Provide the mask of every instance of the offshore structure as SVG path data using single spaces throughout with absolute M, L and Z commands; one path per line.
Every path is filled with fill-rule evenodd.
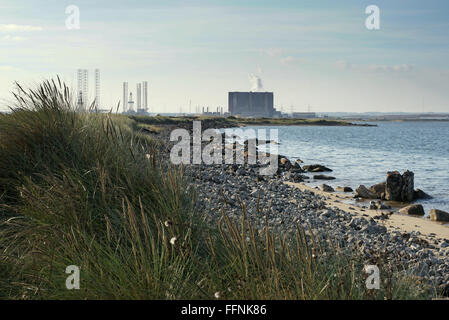
M 89 73 L 87 69 L 77 69 L 77 107 L 78 111 L 87 111 L 89 107 Z M 95 107 L 99 110 L 101 105 L 100 102 L 100 72 L 99 68 L 94 70 L 95 96 Z
M 133 114 L 148 114 L 148 81 L 144 81 L 141 83 L 137 83 L 136 88 L 136 110 L 134 110 L 134 105 L 135 101 L 133 100 L 133 96 L 132 92 L 128 93 L 128 82 L 123 82 L 123 97 L 122 101 L 123 109 L 122 113 Z

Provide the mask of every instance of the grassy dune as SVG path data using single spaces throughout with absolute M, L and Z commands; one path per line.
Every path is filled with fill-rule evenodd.
M 193 211 L 194 191 L 188 188 L 182 170 L 161 161 L 158 155 L 159 141 L 152 140 L 142 132 L 139 122 L 128 117 L 74 112 L 72 100 L 66 85 L 48 80 L 35 90 L 19 89 L 12 114 L 0 114 L 0 299 L 212 299 L 216 298 L 231 299 L 402 299 L 425 297 L 417 283 L 388 270 L 381 270 L 386 276 L 380 290 L 366 290 L 362 261 L 357 255 L 347 258 L 336 248 L 325 248 L 306 230 L 299 229 L 295 239 L 286 239 L 270 232 L 268 224 L 263 232 L 256 232 L 243 216 L 241 221 L 230 220 L 225 213 L 216 225 L 205 225 L 202 212 Z M 66 270 L 68 265 L 78 265 L 81 271 L 80 290 L 66 290 Z

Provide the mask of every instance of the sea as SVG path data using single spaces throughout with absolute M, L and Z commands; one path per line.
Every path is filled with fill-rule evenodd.
M 327 174 L 334 176 L 336 180 L 311 182 L 310 185 L 326 183 L 332 186 L 348 186 L 354 189 L 362 184 L 368 187 L 374 184 L 385 181 L 387 171 L 413 171 L 415 179 L 415 189 L 419 188 L 431 195 L 434 199 L 417 201 L 424 206 L 427 216 L 430 208 L 436 208 L 449 212 L 449 122 L 439 121 L 406 121 L 402 122 L 383 121 L 363 123 L 377 126 L 262 126 L 247 127 L 244 129 L 266 129 L 268 135 L 269 129 L 277 129 L 279 141 L 278 152 L 292 160 L 300 159 L 306 164 L 322 164 L 334 170 Z

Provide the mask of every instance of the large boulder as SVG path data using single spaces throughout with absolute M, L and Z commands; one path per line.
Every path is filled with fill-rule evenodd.
M 423 206 L 419 204 L 414 204 L 405 207 L 399 210 L 400 213 L 410 215 L 415 215 L 422 216 L 425 214 Z
M 403 202 L 409 202 L 413 201 L 414 195 L 414 174 L 413 172 L 406 170 L 402 175 L 402 183 L 401 198 Z
M 307 165 L 303 166 L 303 168 L 305 171 L 312 172 L 332 172 L 332 170 L 322 165 L 316 164 L 312 164 L 314 165 Z
M 431 209 L 430 212 L 430 219 L 433 221 L 445 222 L 449 222 L 449 213 L 441 210 L 435 209 Z
M 411 202 L 414 198 L 414 173 L 407 170 L 402 175 L 397 171 L 387 173 L 387 176 L 385 188 L 385 199 L 391 201 Z
M 385 199 L 391 201 L 401 201 L 402 181 L 402 175 L 397 171 L 393 171 L 395 172 L 389 172 L 387 173 L 386 184 L 385 195 Z
M 360 185 L 356 190 L 356 196 L 361 198 L 370 199 L 377 199 L 377 195 L 371 191 L 363 185 Z

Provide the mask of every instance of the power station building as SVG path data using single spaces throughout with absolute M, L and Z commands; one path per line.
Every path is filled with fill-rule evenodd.
M 233 116 L 254 117 L 273 117 L 276 112 L 274 108 L 274 101 L 273 92 L 229 92 L 228 97 L 228 109 L 229 113 Z

